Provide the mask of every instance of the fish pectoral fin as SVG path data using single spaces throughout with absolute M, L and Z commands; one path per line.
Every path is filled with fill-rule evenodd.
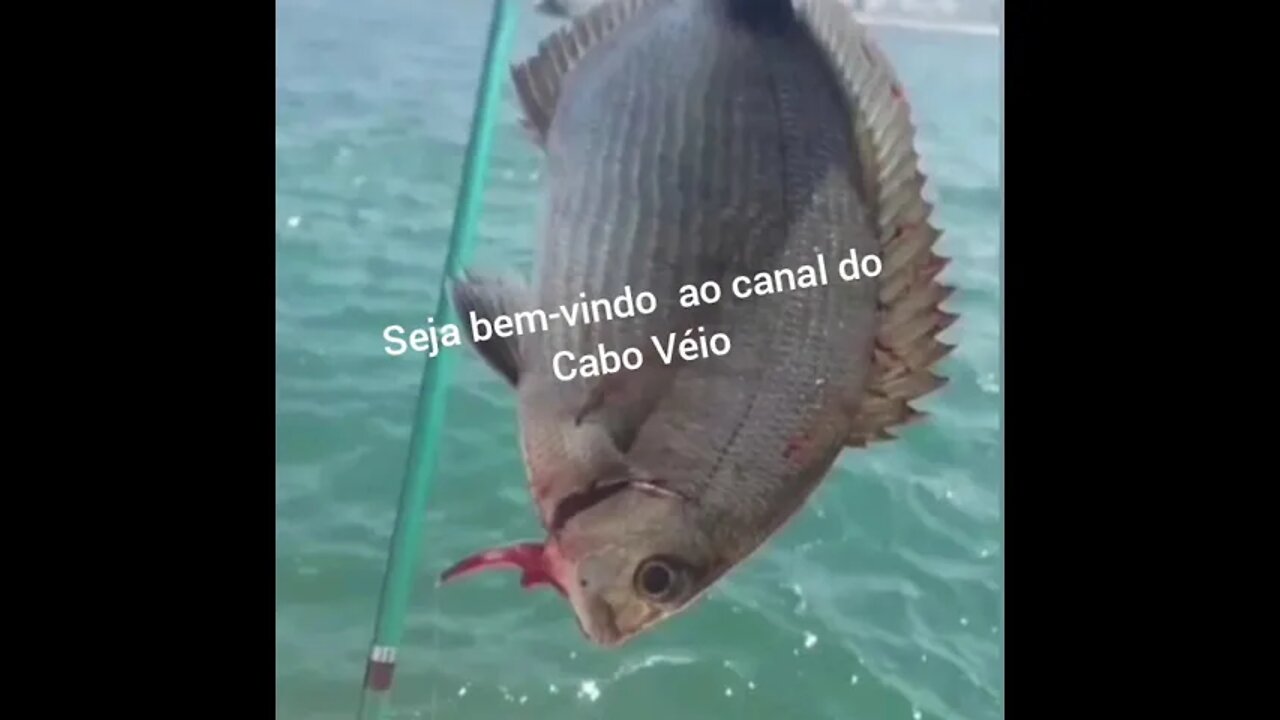
M 646 8 L 670 0 L 609 0 L 591 8 L 551 34 L 540 43 L 536 54 L 511 69 L 512 76 L 524 117 L 524 123 L 539 146 L 545 146 L 546 136 L 556 109 L 563 79 L 585 54 L 602 40 L 608 37 L 622 24 Z
M 580 425 L 586 422 L 594 422 L 602 426 L 612 439 L 620 453 L 627 453 L 639 432 L 656 407 L 669 385 L 674 368 L 663 365 L 653 365 L 647 356 L 644 363 L 638 370 L 625 370 L 605 376 L 592 386 L 574 418 L 575 424 Z
M 505 281 L 468 274 L 452 283 L 452 297 L 460 318 L 469 328 L 477 328 L 477 323 L 488 328 L 489 336 L 482 340 L 476 340 L 474 330 L 468 330 L 465 334 L 468 340 L 490 367 L 499 373 L 513 386 L 518 385 L 521 369 L 518 335 L 504 337 L 495 332 L 495 321 L 500 317 L 512 318 L 512 310 L 520 307 L 528 293 L 514 281 Z
M 933 251 L 941 232 L 930 223 L 932 206 L 924 197 L 925 177 L 920 169 L 909 105 L 889 60 L 853 16 L 847 5 L 837 0 L 798 0 L 796 8 L 842 83 L 852 112 L 855 147 L 862 176 L 854 179 L 877 227 L 883 263 L 879 289 L 879 329 L 866 391 L 853 414 L 853 427 L 846 443 L 854 447 L 894 437 L 889 431 L 923 416 L 909 403 L 941 387 L 947 380 L 931 372 L 933 367 L 955 348 L 938 338 L 958 317 L 940 309 L 954 289 L 935 280 L 949 261 Z

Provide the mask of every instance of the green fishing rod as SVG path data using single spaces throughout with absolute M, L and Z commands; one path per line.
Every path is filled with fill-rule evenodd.
M 419 391 L 410 440 L 409 453 L 384 577 L 370 655 L 367 662 L 358 720 L 381 720 L 387 716 L 398 647 L 402 639 L 407 611 L 419 562 L 430 483 L 438 462 L 440 441 L 455 353 L 443 352 L 427 362 Z M 515 0 L 494 0 L 485 54 L 455 212 L 434 317 L 438 324 L 456 322 L 456 311 L 449 299 L 448 287 L 469 258 L 483 199 L 501 84 L 515 24 Z

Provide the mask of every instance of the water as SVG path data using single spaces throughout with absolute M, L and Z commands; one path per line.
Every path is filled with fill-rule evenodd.
M 523 593 L 512 574 L 494 573 L 437 591 L 433 577 L 451 562 L 481 547 L 540 536 L 524 487 L 509 390 L 469 352 L 461 352 L 439 476 L 434 482 L 421 577 L 399 661 L 395 699 L 399 718 L 689 720 L 713 717 L 898 720 L 938 718 L 989 720 L 1000 716 L 999 287 L 999 38 L 875 29 L 903 76 L 920 126 L 922 152 L 937 196 L 944 252 L 955 258 L 945 277 L 959 288 L 952 303 L 964 316 L 946 335 L 960 346 L 943 367 L 952 384 L 924 405 L 935 417 L 890 445 L 847 455 L 804 514 L 692 610 L 614 653 L 585 645 L 562 601 L 551 592 Z M 423 356 L 387 356 L 382 333 L 386 325 L 421 326 L 432 309 L 451 218 L 490 5 L 472 0 L 278 0 L 277 251 L 277 619 L 278 717 L 288 720 L 352 718 L 358 698 Z M 508 87 L 475 259 L 479 266 L 529 265 L 540 160 L 521 133 Z M 514 51 L 522 57 L 555 23 L 522 10 Z

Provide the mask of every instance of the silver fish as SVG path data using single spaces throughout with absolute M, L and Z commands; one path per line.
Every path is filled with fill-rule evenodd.
M 907 103 L 888 60 L 838 0 L 612 0 L 588 11 L 549 38 L 525 68 L 555 68 L 551 81 L 535 72 L 515 72 L 532 130 L 547 138 L 548 161 L 564 182 L 562 226 L 662 228 L 652 235 L 631 231 L 629 243 L 607 233 L 588 250 L 589 234 L 562 245 L 556 264 L 580 267 L 583 280 L 612 274 L 640 289 L 655 281 L 665 290 L 710 278 L 724 289 L 721 301 L 692 308 L 675 307 L 669 313 L 608 323 L 613 340 L 635 332 L 676 332 L 690 322 L 732 338 L 730 353 L 613 375 L 549 414 L 521 408 L 526 455 L 558 458 L 529 464 L 548 539 L 478 554 L 449 568 L 444 579 L 503 564 L 522 569 L 524 586 L 550 584 L 566 597 L 585 636 L 601 646 L 617 646 L 693 605 L 717 581 L 758 549 L 801 509 L 844 449 L 891 438 L 891 430 L 923 416 L 909 404 L 945 384 L 931 369 L 954 348 L 938 337 L 957 317 L 939 308 L 953 290 L 935 280 L 947 263 L 932 250 L 940 233 L 930 222 Z M 540 494 L 535 476 L 545 467 L 565 467 L 566 443 L 545 442 L 549 427 L 592 428 L 605 451 L 560 486 L 558 476 L 542 482 L 556 491 Z M 526 371 L 554 346 L 528 351 L 521 345 L 504 356 L 519 390 Z M 844 261 L 875 256 L 881 265 L 855 263 L 862 276 L 845 280 Z M 565 392 L 551 387 L 520 399 L 538 405 Z M 567 198 L 592 196 L 592 187 L 602 188 L 603 207 Z M 565 332 L 557 341 L 581 348 L 582 339 Z M 794 282 L 808 264 L 817 283 Z M 742 299 L 732 291 L 749 286 L 758 292 Z

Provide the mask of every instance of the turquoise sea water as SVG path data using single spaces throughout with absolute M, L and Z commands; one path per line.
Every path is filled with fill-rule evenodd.
M 694 609 L 617 651 L 597 650 L 583 641 L 564 602 L 552 592 L 521 592 L 514 574 L 496 573 L 437 590 L 433 578 L 449 563 L 480 548 L 540 536 L 525 487 L 510 392 L 471 352 L 462 348 L 439 474 L 433 487 L 420 580 L 400 657 L 394 700 L 400 718 L 677 720 L 711 718 L 827 719 L 998 718 L 1000 713 L 999 197 L 999 39 L 874 28 L 905 80 L 920 129 L 920 142 L 944 231 L 942 251 L 955 258 L 945 277 L 959 288 L 951 304 L 964 315 L 946 335 L 960 347 L 942 368 L 953 382 L 924 405 L 935 416 L 884 447 L 846 454 L 805 512 Z M 277 0 L 277 717 L 296 720 L 354 718 L 424 356 L 388 356 L 381 333 L 387 325 L 420 326 L 433 310 L 490 10 L 488 0 Z M 539 191 L 539 158 L 522 135 L 508 88 L 474 264 L 528 267 Z M 514 51 L 524 56 L 556 23 L 523 10 Z

